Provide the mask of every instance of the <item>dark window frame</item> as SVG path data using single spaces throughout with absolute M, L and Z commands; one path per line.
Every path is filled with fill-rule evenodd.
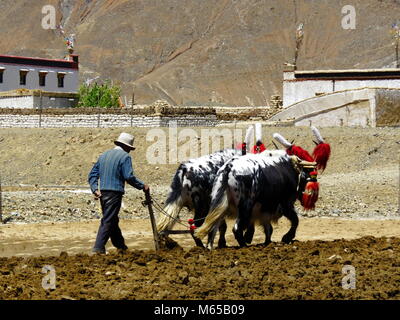
M 0 69 L 0 83 L 3 83 L 4 79 L 3 73 L 4 75 L 4 69 Z
M 41 87 L 45 87 L 46 85 L 46 80 L 47 72 L 39 72 L 39 86 Z
M 25 86 L 26 86 L 27 80 L 27 75 L 29 71 L 20 70 L 20 85 Z
M 58 73 L 57 76 L 58 84 L 58 88 L 64 88 L 65 86 L 65 74 L 63 73 Z

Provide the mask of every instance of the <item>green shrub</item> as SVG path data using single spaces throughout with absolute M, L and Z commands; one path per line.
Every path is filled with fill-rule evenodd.
M 94 108 L 98 107 L 105 108 L 112 108 L 119 107 L 119 98 L 121 93 L 121 89 L 118 85 L 113 85 L 108 81 L 100 85 L 96 82 L 93 84 L 88 85 L 86 84 L 82 84 L 79 89 L 79 107 L 85 107 Z

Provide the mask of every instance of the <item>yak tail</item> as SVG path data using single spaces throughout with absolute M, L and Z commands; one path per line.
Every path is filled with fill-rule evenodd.
M 165 211 L 164 212 L 160 214 L 157 224 L 157 229 L 158 233 L 159 233 L 166 230 L 171 230 L 175 224 L 178 217 L 180 211 L 182 207 L 179 205 L 179 201 L 176 201 L 166 205 L 163 211 Z
M 182 184 L 182 180 L 186 170 L 181 166 L 177 171 L 173 179 L 171 186 L 171 190 L 166 201 L 166 205 L 163 211 L 159 216 L 157 224 L 157 231 L 160 232 L 172 229 L 175 223 L 182 208 L 182 195 L 181 197 L 183 187 Z
M 229 203 L 228 202 L 227 188 L 228 172 L 223 169 L 222 178 L 216 179 L 216 183 L 213 187 L 213 192 L 211 193 L 216 195 L 211 197 L 212 199 L 209 212 L 202 226 L 195 231 L 195 235 L 200 239 L 204 238 L 213 228 L 218 226 L 219 222 L 225 219 L 228 212 Z M 215 193 L 215 189 L 217 192 Z

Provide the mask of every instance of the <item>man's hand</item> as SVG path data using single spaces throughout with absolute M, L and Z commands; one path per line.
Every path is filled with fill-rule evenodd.
M 97 189 L 94 193 L 95 200 L 97 200 L 102 196 L 100 191 L 98 190 Z
M 148 185 L 144 185 L 143 191 L 145 192 L 149 191 L 149 186 Z

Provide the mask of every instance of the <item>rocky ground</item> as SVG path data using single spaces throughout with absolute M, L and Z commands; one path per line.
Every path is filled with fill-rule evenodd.
M 89 129 L 76 128 L 72 129 L 0 129 L 0 149 L 6 151 L 0 153 L 3 193 L 3 217 L 6 221 L 23 222 L 77 221 L 95 219 L 99 216 L 98 204 L 90 195 L 86 179 L 92 165 L 100 153 L 111 147 L 114 138 L 122 130 L 114 129 Z M 356 218 L 390 218 L 399 216 L 399 168 L 400 130 L 395 128 L 358 129 L 344 128 L 326 128 L 321 131 L 332 147 L 332 155 L 327 168 L 319 177 L 321 187 L 320 196 L 316 210 L 311 212 L 304 212 L 299 206 L 298 211 L 301 216 L 316 216 Z M 146 141 L 147 129 L 127 129 L 135 135 L 138 147 L 132 155 L 137 176 L 150 185 L 153 198 L 162 205 L 167 196 L 170 184 L 178 163 L 156 164 L 149 164 L 144 156 L 151 142 Z M 272 133 L 279 132 L 289 139 L 295 139 L 295 143 L 311 151 L 313 147 L 311 131 L 305 128 L 264 128 L 264 135 L 267 147 L 274 148 L 270 142 Z M 141 203 L 144 199 L 143 193 L 128 186 L 121 215 L 122 218 L 142 218 L 148 216 Z M 200 135 L 202 128 L 195 130 Z

